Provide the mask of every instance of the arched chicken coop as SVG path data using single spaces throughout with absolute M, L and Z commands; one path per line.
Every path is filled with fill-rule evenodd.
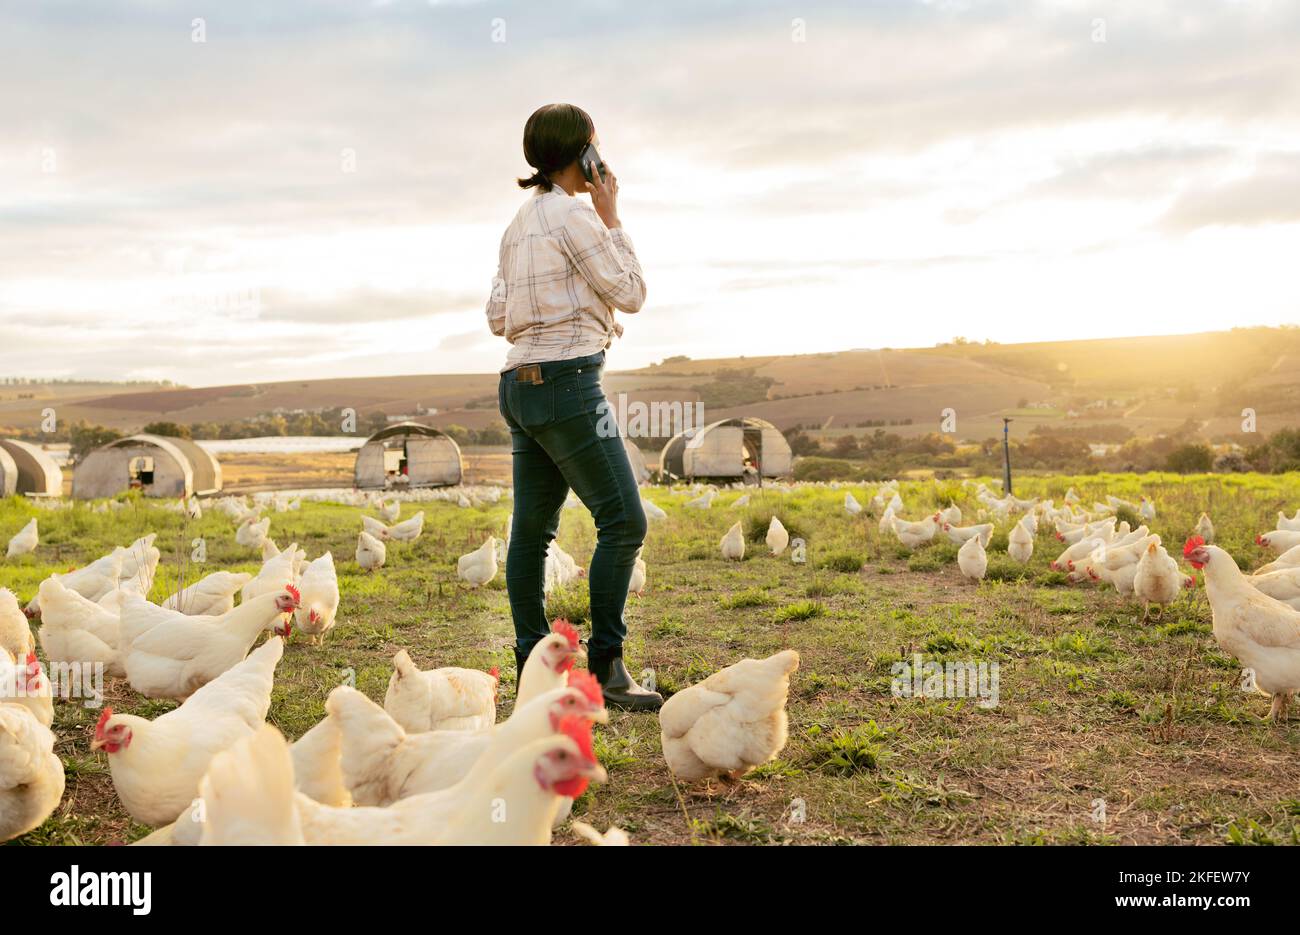
M 689 479 L 717 479 L 776 478 L 790 475 L 793 468 L 793 454 L 783 434 L 772 424 L 758 418 L 739 418 L 715 422 L 690 434 L 678 434 L 667 443 L 661 455 L 661 470 L 674 477 Z
M 200 446 L 187 439 L 141 434 L 114 440 L 87 454 L 74 469 L 72 496 L 79 499 L 110 497 L 122 492 L 135 489 L 147 496 L 176 498 L 211 494 L 220 490 L 222 485 L 220 466 L 214 457 Z
M 390 487 L 431 487 L 461 484 L 463 476 L 463 463 L 460 449 L 454 439 L 435 428 L 412 422 L 402 422 L 384 428 L 370 437 L 358 452 L 355 464 L 354 477 L 355 486 L 360 489 L 382 489 Z
M 0 473 L 3 477 L 5 495 L 16 493 L 31 496 L 58 496 L 62 495 L 63 477 L 62 470 L 49 454 L 37 445 L 14 439 L 0 439 Z
M 642 451 L 629 439 L 624 436 L 624 446 L 637 484 L 645 483 L 650 477 L 650 472 Z

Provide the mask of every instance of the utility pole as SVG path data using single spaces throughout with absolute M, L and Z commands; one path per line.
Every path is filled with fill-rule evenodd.
M 1003 446 L 1004 460 L 1004 475 L 1003 479 L 1004 491 L 1004 496 L 1008 496 L 1012 494 L 1012 489 L 1011 466 L 1009 448 L 1009 425 L 1013 419 L 1005 417 L 1003 418 L 1004 428 Z

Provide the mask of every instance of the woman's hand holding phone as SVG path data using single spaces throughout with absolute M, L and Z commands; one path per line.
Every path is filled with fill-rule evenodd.
M 594 208 L 606 227 L 611 229 L 621 227 L 617 212 L 618 181 L 612 170 L 605 164 L 604 178 L 600 172 L 593 172 L 591 180 L 586 182 L 586 190 L 590 194 Z

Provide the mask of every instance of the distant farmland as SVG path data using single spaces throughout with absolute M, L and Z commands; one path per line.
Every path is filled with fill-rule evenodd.
M 1013 414 L 1021 431 L 1046 422 L 1084 427 L 1095 421 L 1122 424 L 1136 435 L 1155 435 L 1194 420 L 1210 437 L 1238 432 L 1242 407 L 1257 411 L 1262 433 L 1300 423 L 1300 329 L 1245 329 L 1211 334 L 1010 345 L 959 343 L 924 349 L 851 350 L 807 355 L 693 360 L 679 356 L 650 367 L 606 374 L 606 393 L 643 401 L 705 402 L 708 420 L 751 414 L 785 429 L 797 425 L 837 434 L 875 423 L 906 436 L 938 430 L 942 409 L 956 409 L 958 439 L 979 440 L 998 434 L 1002 415 Z M 495 374 L 449 374 L 315 380 L 193 388 L 104 384 L 0 385 L 0 429 L 29 430 L 38 425 L 43 408 L 54 405 L 61 420 L 83 420 L 128 432 L 157 420 L 190 423 L 241 421 L 271 412 L 351 407 L 361 416 L 410 414 L 433 409 L 420 419 L 441 428 L 455 423 L 475 430 L 498 422 Z

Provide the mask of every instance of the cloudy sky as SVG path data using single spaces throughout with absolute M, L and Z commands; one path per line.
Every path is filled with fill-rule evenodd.
M 502 231 L 520 202 L 522 122 L 541 103 L 569 100 L 589 110 L 622 186 L 621 214 L 646 270 L 650 300 L 611 352 L 611 367 L 631 368 L 682 352 L 694 357 L 929 345 L 956 335 L 1010 341 L 1198 331 L 1240 325 L 1300 322 L 1300 280 L 1295 273 L 1300 214 L 1300 4 L 1262 0 L 1114 2 L 788 2 L 683 0 L 663 3 L 380 0 L 46 0 L 0 7 L 0 375 L 173 380 L 193 385 L 346 375 L 497 370 L 506 346 L 487 332 L 482 312 Z

